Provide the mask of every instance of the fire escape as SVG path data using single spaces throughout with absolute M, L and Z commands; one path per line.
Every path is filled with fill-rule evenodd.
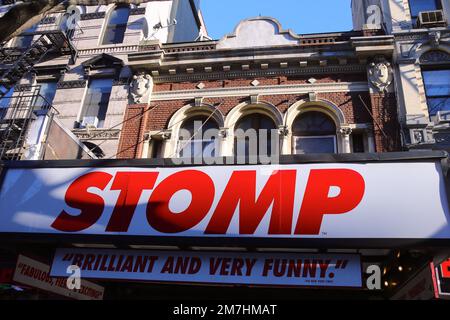
M 77 51 L 71 39 L 74 30 L 65 31 L 60 27 L 61 23 L 51 23 L 44 26 L 40 25 L 39 29 L 32 34 L 39 37 L 25 51 L 21 51 L 17 48 L 8 48 L 4 46 L 0 49 L 0 69 L 0 100 L 4 106 L 0 110 L 0 160 L 17 160 L 21 158 L 23 153 L 28 129 L 31 122 L 35 116 L 35 112 L 41 110 L 47 110 L 51 113 L 56 112 L 49 102 L 42 104 L 37 108 L 35 105 L 38 98 L 46 100 L 40 94 L 40 86 L 34 86 L 24 90 L 17 89 L 18 82 L 26 75 L 33 70 L 34 66 L 42 61 L 51 54 L 51 57 L 70 55 L 70 64 L 74 64 L 77 56 Z M 13 97 L 7 95 L 13 87 L 15 88 Z M 45 20 L 50 18 L 44 18 L 41 22 Z

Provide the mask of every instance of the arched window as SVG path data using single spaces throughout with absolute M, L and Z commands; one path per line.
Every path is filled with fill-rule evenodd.
M 250 114 L 243 117 L 238 121 L 235 127 L 235 145 L 234 152 L 236 156 L 246 156 L 265 155 L 270 156 L 274 147 L 272 141 L 273 130 L 276 130 L 276 125 L 273 119 L 266 115 L 258 113 Z M 266 144 L 262 143 L 262 139 L 265 139 Z M 241 153 L 245 151 L 245 155 Z
M 122 43 L 124 39 L 125 32 L 126 30 L 130 12 L 130 6 L 117 6 L 110 15 L 103 39 L 103 45 L 110 44 L 115 44 Z
M 187 119 L 181 125 L 177 150 L 179 157 L 184 158 L 205 157 L 205 158 L 218 156 L 218 152 L 217 137 L 219 129 L 217 122 L 213 119 L 205 115 L 201 115 L 197 116 L 194 116 Z M 213 133 L 209 137 L 204 134 Z
M 324 113 L 315 111 L 311 111 L 299 115 L 294 121 L 292 130 L 294 151 L 295 154 L 318 153 L 337 153 L 337 148 L 336 125 L 332 119 Z

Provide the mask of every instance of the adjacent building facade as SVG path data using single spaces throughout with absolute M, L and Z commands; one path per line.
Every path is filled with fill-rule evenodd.
M 449 144 L 448 118 L 450 85 L 449 44 L 449 28 L 450 2 L 446 0 L 411 0 L 391 1 L 353 1 L 354 22 L 355 28 L 361 29 L 377 27 L 393 37 L 395 44 L 395 51 L 393 57 L 395 64 L 395 88 L 399 113 L 399 122 L 401 126 L 405 149 L 443 149 L 448 150 Z M 376 5 L 382 10 L 379 21 L 370 20 L 368 25 L 363 19 L 376 13 L 371 6 Z

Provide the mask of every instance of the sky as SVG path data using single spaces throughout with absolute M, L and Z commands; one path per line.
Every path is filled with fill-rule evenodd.
M 292 29 L 295 33 L 302 34 L 341 31 L 348 31 L 352 29 L 352 25 L 351 10 L 350 6 L 351 0 L 201 0 L 201 8 L 210 37 L 214 39 L 219 39 L 233 31 L 238 22 L 246 18 L 258 16 L 270 16 L 279 20 L 284 29 Z

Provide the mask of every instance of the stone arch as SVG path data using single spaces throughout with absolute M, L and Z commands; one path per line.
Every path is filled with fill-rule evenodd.
M 344 113 L 333 103 L 324 99 L 320 99 L 316 101 L 304 100 L 298 101 L 291 106 L 289 108 L 286 112 L 284 118 L 284 124 L 287 133 L 284 137 L 283 148 L 282 150 L 283 154 L 293 154 L 293 139 L 292 128 L 295 120 L 302 114 L 312 111 L 322 112 L 331 118 L 335 123 L 337 131 L 336 133 L 337 137 L 338 151 L 339 153 L 348 152 L 349 148 L 349 143 L 348 139 L 344 139 L 344 135 L 341 134 L 341 130 L 349 126 Z
M 252 114 L 262 114 L 267 116 L 273 120 L 277 128 L 282 127 L 283 123 L 283 116 L 277 107 L 272 104 L 268 102 L 262 101 L 255 102 L 244 102 L 234 107 L 227 115 L 225 119 L 224 127 L 226 128 L 227 132 L 226 136 L 223 140 L 221 148 L 222 152 L 224 156 L 233 156 L 234 152 L 234 131 L 236 125 L 242 117 Z
M 170 132 L 170 139 L 166 141 L 164 149 L 164 153 L 165 157 L 173 157 L 176 152 L 177 145 L 179 138 L 179 134 L 182 124 L 187 120 L 192 117 L 203 115 L 209 117 L 210 115 L 212 119 L 217 122 L 219 128 L 224 127 L 224 117 L 222 112 L 214 106 L 206 103 L 201 103 L 200 105 L 190 104 L 186 105 L 175 112 L 170 119 L 167 131 Z

